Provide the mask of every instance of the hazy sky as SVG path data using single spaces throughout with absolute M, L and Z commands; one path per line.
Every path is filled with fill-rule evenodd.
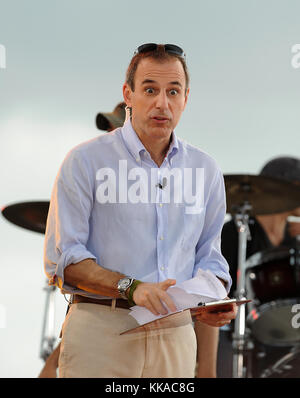
M 72 147 L 99 134 L 94 122 L 97 112 L 110 112 L 122 98 L 122 86 L 127 66 L 136 47 L 145 42 L 174 43 L 184 47 L 191 76 L 191 91 L 188 105 L 176 130 L 177 135 L 206 151 L 216 159 L 224 173 L 258 173 L 263 164 L 272 157 L 284 154 L 299 156 L 300 143 L 299 120 L 300 98 L 300 70 L 291 66 L 291 47 L 300 41 L 300 1 L 252 0 L 186 0 L 121 1 L 83 0 L 26 0 L 0 0 L 0 43 L 6 48 L 6 69 L 0 69 L 0 174 L 2 185 L 0 192 L 0 206 L 31 200 L 49 200 L 54 179 L 65 155 Z M 43 235 L 21 229 L 8 222 L 2 217 L 0 221 L 1 246 L 0 257 L 0 318 L 0 377 L 36 377 L 43 365 L 39 352 L 45 298 L 43 264 Z M 58 336 L 66 308 L 63 296 L 57 291 L 56 331 Z

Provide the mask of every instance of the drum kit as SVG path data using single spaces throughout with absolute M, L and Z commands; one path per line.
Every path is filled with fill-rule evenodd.
M 300 207 L 300 187 L 284 180 L 262 176 L 248 175 L 226 175 L 225 181 L 227 204 L 227 213 L 231 214 L 234 220 L 238 234 L 237 283 L 235 297 L 239 299 L 246 297 L 252 300 L 247 307 L 241 305 L 234 323 L 234 330 L 231 337 L 232 343 L 231 353 L 232 357 L 232 378 L 253 378 L 255 364 L 253 359 L 257 343 L 270 347 L 290 347 L 289 352 L 255 376 L 259 377 L 271 377 L 278 374 L 288 368 L 287 364 L 297 357 L 300 351 L 300 328 L 293 324 L 294 313 L 300 300 L 300 246 L 298 236 L 295 246 L 287 249 L 274 249 L 254 254 L 250 258 L 246 259 L 247 243 L 251 238 L 249 226 L 249 217 L 253 216 L 274 214 L 288 212 Z
M 261 377 L 271 377 L 288 368 L 287 364 L 300 354 L 300 324 L 293 325 L 292 318 L 295 314 L 294 309 L 300 309 L 300 245 L 287 249 L 280 248 L 257 253 L 247 259 L 246 255 L 247 243 L 251 238 L 249 226 L 249 217 L 253 216 L 280 213 L 290 211 L 300 206 L 300 187 L 280 179 L 254 175 L 224 175 L 225 182 L 227 206 L 227 213 L 231 214 L 235 222 L 238 235 L 238 257 L 237 284 L 235 298 L 248 298 L 252 300 L 247 306 L 240 306 L 234 324 L 234 330 L 231 336 L 232 372 L 229 377 L 238 378 Z M 49 201 L 38 201 L 13 204 L 2 208 L 2 214 L 7 220 L 20 227 L 44 234 L 46 229 L 46 224 L 49 207 Z M 54 301 L 55 287 L 49 285 L 46 280 L 46 297 L 40 351 L 41 358 L 46 360 L 53 350 L 56 338 L 54 334 Z M 256 375 L 253 369 L 253 362 L 252 358 L 256 343 L 270 347 L 283 347 L 289 349 L 288 353 Z

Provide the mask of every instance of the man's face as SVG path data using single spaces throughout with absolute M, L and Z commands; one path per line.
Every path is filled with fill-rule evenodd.
M 161 63 L 151 58 L 144 58 L 138 65 L 135 76 L 134 85 L 134 92 L 125 82 L 123 89 L 124 99 L 128 106 L 132 108 L 132 123 L 133 127 L 141 139 L 145 138 L 162 139 L 169 138 L 173 130 L 176 126 L 185 107 L 187 100 L 189 90 L 185 91 L 186 85 L 185 74 L 181 62 L 176 59 Z

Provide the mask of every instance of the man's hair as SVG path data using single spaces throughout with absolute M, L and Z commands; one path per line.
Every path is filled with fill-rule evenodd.
M 185 74 L 186 83 L 185 92 L 189 87 L 189 83 L 190 81 L 188 69 L 184 58 L 176 54 L 166 52 L 164 46 L 164 45 L 159 44 L 155 50 L 142 53 L 138 53 L 134 55 L 128 67 L 126 74 L 126 82 L 133 92 L 135 88 L 134 81 L 135 75 L 138 65 L 142 59 L 151 58 L 161 63 L 169 61 L 174 59 L 178 59 L 181 63 Z

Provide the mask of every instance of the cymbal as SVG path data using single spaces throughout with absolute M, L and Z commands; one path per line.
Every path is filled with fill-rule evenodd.
M 249 212 L 250 215 L 263 215 L 279 213 L 290 211 L 300 206 L 300 186 L 284 180 L 280 179 L 257 175 L 240 174 L 238 175 L 224 175 L 227 206 L 227 213 L 233 214 L 237 212 L 237 207 L 248 201 L 252 208 Z
M 7 206 L 2 209 L 2 213 L 5 218 L 9 221 L 16 225 L 26 229 L 44 234 L 46 229 L 46 224 L 50 201 L 35 201 L 31 202 L 16 203 Z

